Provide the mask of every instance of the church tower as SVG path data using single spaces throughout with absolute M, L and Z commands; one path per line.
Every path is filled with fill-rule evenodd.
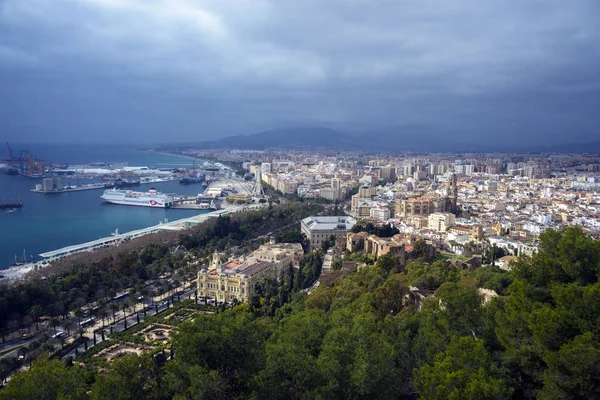
M 448 180 L 447 193 L 449 205 L 449 211 L 456 214 L 457 208 L 457 201 L 458 197 L 457 186 L 457 179 L 456 175 L 452 173 Z

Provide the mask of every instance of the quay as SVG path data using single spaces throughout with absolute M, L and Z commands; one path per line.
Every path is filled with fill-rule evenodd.
M 43 183 L 36 185 L 35 189 L 30 189 L 30 192 L 45 194 L 53 194 L 91 190 L 107 189 L 107 183 L 95 183 L 71 186 L 62 186 L 60 178 L 45 178 Z M 140 178 L 140 185 L 145 185 L 159 183 L 170 182 L 179 180 L 179 177 L 151 178 Z M 131 188 L 123 188 L 127 190 Z
M 36 193 L 49 194 L 54 194 L 70 192 L 84 191 L 89 190 L 93 190 L 106 189 L 105 184 L 88 184 L 90 185 L 71 186 L 63 187 L 59 189 L 45 190 L 39 185 L 35 189 L 31 189 L 30 192 Z
M 73 254 L 96 249 L 103 247 L 117 245 L 125 241 L 145 235 L 162 231 L 174 231 L 186 229 L 192 227 L 209 219 L 216 218 L 221 215 L 226 215 L 241 211 L 245 211 L 251 209 L 257 209 L 265 206 L 261 204 L 250 205 L 235 207 L 214 211 L 170 222 L 158 224 L 150 227 L 111 236 L 80 244 L 64 247 L 59 249 L 39 254 L 44 260 L 39 263 L 47 263 Z
M 64 257 L 81 252 L 92 251 L 99 248 L 110 246 L 117 246 L 125 241 L 145 235 L 166 230 L 181 230 L 190 228 L 200 223 L 212 218 L 216 218 L 221 215 L 225 215 L 248 210 L 264 208 L 267 204 L 251 204 L 253 205 L 236 206 L 232 206 L 225 209 L 219 210 L 190 217 L 137 230 L 115 235 L 84 243 L 65 247 L 55 250 L 39 254 L 44 259 L 34 263 L 29 263 L 19 266 L 15 266 L 4 270 L 0 270 L 0 281 L 11 281 L 20 279 L 28 273 L 37 269 L 42 269 L 50 265 L 50 263 Z
M 215 208 L 208 207 L 206 204 L 182 203 L 178 203 L 174 202 L 171 207 L 173 209 L 194 210 L 211 210 Z

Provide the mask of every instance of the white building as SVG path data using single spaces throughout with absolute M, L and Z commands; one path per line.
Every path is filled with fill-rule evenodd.
M 264 173 L 270 173 L 271 171 L 271 163 L 269 163 L 263 162 L 261 165 L 261 171 Z
M 312 217 L 307 217 L 301 221 L 301 232 L 305 234 L 310 244 L 310 251 L 318 248 L 333 235 L 335 237 L 347 234 L 356 223 L 356 219 L 348 216 L 314 216 Z
M 428 228 L 437 232 L 445 232 L 450 226 L 455 224 L 455 215 L 450 213 L 434 213 L 428 216 Z
M 370 209 L 370 217 L 381 221 L 386 221 L 390 219 L 390 209 L 386 207 L 375 207 Z
M 545 225 L 549 225 L 552 221 L 552 215 L 550 214 L 542 214 L 537 217 L 537 222 L 540 224 Z

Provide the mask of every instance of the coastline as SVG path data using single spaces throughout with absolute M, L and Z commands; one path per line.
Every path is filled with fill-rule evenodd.
M 259 209 L 266 206 L 263 204 L 251 204 L 253 205 L 234 206 L 223 209 L 197 215 L 128 232 L 114 236 L 105 237 L 97 240 L 68 246 L 52 251 L 47 252 L 42 254 L 66 254 L 53 257 L 48 257 L 43 260 L 36 262 L 8 268 L 0 271 L 0 283 L 11 283 L 19 280 L 23 278 L 29 273 L 35 270 L 47 267 L 54 261 L 70 255 L 85 252 L 92 252 L 101 246 L 118 246 L 124 241 L 145 235 L 167 230 L 173 231 L 186 230 L 211 218 L 215 218 L 221 215 L 231 214 L 252 209 Z
M 146 153 L 160 154 L 163 155 L 174 156 L 191 160 L 196 160 L 207 161 L 201 158 L 197 158 L 189 156 L 176 153 L 172 153 L 161 151 L 147 150 L 137 149 L 135 150 L 140 151 Z

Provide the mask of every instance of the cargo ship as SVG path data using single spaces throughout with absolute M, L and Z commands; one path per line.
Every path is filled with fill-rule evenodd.
M 8 175 L 18 175 L 19 171 L 16 167 L 6 166 L 0 166 L 0 173 Z
M 100 196 L 103 202 L 107 203 L 123 205 L 138 206 L 158 208 L 170 208 L 173 204 L 173 198 L 154 189 L 151 189 L 147 192 L 136 192 L 128 190 L 108 189 L 104 191 L 103 196 Z
M 0 210 L 13 209 L 23 208 L 23 202 L 21 201 L 11 201 L 7 202 L 3 201 L 0 201 Z
M 205 175 L 202 175 L 198 176 L 192 176 L 186 177 L 180 180 L 179 183 L 185 185 L 196 184 L 201 183 L 199 184 L 204 184 L 205 182 Z

